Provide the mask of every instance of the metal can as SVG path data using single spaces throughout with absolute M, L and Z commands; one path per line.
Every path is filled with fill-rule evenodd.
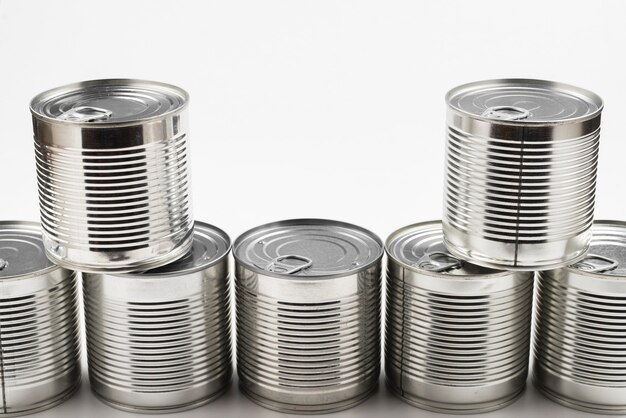
M 576 409 L 607 414 L 626 414 L 626 223 L 614 221 L 595 221 L 592 229 L 593 233 L 589 254 L 580 262 L 568 267 L 538 273 L 533 375 L 534 383 L 546 396 L 559 403 Z
M 2 221 L 0 227 L 0 417 L 29 414 L 50 408 L 61 403 L 73 395 L 80 385 L 80 344 L 76 273 L 56 266 L 46 259 L 40 226 L 35 223 L 16 221 Z
M 501 271 L 474 265 L 456 258 L 445 249 L 441 221 L 435 221 L 411 225 L 392 233 L 386 242 L 387 264 L 387 290 L 385 360 L 387 384 L 393 392 L 410 404 L 425 409 L 448 413 L 477 413 L 499 409 L 515 401 L 522 392 L 527 379 L 532 305 L 533 273 Z
M 267 408 L 283 412 L 304 413 L 324 413 L 347 409 L 365 400 L 377 387 L 380 370 L 380 309 L 382 242 L 372 232 L 347 223 L 317 219 L 296 219 L 267 224 L 245 232 L 235 242 L 233 251 L 236 267 L 237 335 L 238 348 L 237 355 L 240 387 L 251 400 Z
M 196 221 L 193 244 L 186 256 L 174 263 L 147 272 L 117 275 L 90 273 L 83 275 L 89 373 L 92 390 L 104 402 L 116 408 L 132 412 L 167 413 L 190 409 L 212 401 L 228 389 L 232 375 L 230 323 L 229 261 L 230 241 L 226 233 L 212 226 Z
M 448 94 L 446 178 L 443 229 L 447 249 L 457 257 L 492 268 L 529 271 L 561 267 L 582 259 L 588 249 L 593 219 L 602 100 L 592 92 L 564 84 L 541 80 L 505 79 L 471 83 L 454 88 Z
M 148 270 L 172 262 L 189 251 L 193 237 L 193 220 L 190 202 L 190 175 L 188 158 L 187 93 L 178 87 L 156 82 L 126 79 L 88 81 L 52 89 L 35 97 L 31 103 L 41 216 L 46 253 L 56 264 L 77 270 L 92 272 L 124 272 Z

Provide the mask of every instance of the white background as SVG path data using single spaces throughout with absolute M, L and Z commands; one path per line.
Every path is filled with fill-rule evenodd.
M 233 238 L 245 230 L 265 222 L 294 217 L 320 217 L 343 220 L 367 227 L 384 237 L 399 226 L 441 217 L 446 91 L 460 83 L 489 78 L 514 77 L 543 78 L 571 83 L 595 91 L 605 99 L 596 209 L 596 218 L 625 219 L 625 146 L 624 129 L 626 109 L 626 2 L 616 1 L 385 1 L 266 0 L 262 1 L 36 1 L 0 0 L 0 219 L 38 219 L 38 209 L 29 107 L 31 97 L 47 88 L 85 79 L 120 77 L 152 79 L 180 85 L 191 93 L 191 129 L 195 216 L 225 229 Z M 242 397 L 234 386 L 224 398 L 179 417 L 275 416 Z M 383 386 L 376 396 L 360 406 L 336 416 L 430 416 L 391 397 Z M 530 386 L 521 401 L 490 416 L 584 415 L 548 402 Z M 127 416 L 96 402 L 85 383 L 79 396 L 41 417 Z

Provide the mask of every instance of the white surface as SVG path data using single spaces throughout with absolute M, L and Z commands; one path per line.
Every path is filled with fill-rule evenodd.
M 38 219 L 38 207 L 29 108 L 30 97 L 48 88 L 78 80 L 114 77 L 135 77 L 175 83 L 191 92 L 192 156 L 196 217 L 225 229 L 233 238 L 246 229 L 269 221 L 297 217 L 324 217 L 354 222 L 385 236 L 399 226 L 441 217 L 446 90 L 460 83 L 489 78 L 512 77 L 546 78 L 571 83 L 597 92 L 605 99 L 596 209 L 596 218 L 626 219 L 624 185 L 626 66 L 626 2 L 616 1 L 432 2 L 287 0 L 201 2 L 181 1 L 0 1 L 0 215 L 0 219 Z M 225 397 L 184 416 L 273 416 L 242 397 L 234 387 Z M 374 398 L 340 416 L 429 416 L 391 397 L 383 387 Z M 531 387 L 518 403 L 491 416 L 571 416 L 578 414 L 541 398 Z M 97 402 L 84 385 L 79 396 L 41 417 L 125 416 Z

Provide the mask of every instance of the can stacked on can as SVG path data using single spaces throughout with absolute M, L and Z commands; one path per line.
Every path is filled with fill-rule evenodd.
M 33 413 L 55 406 L 70 397 L 80 385 L 80 347 L 76 273 L 56 266 L 46 259 L 40 226 L 34 223 L 17 222 L 0 222 L 0 416 L 13 416 Z
M 523 391 L 527 377 L 533 288 L 533 273 L 494 270 L 464 262 L 451 255 L 444 246 L 441 221 L 416 224 L 403 228 L 391 234 L 386 243 L 387 263 L 387 290 L 385 368 L 388 385 L 396 394 L 409 403 L 425 409 L 450 413 L 476 413 L 499 409 L 513 402 Z
M 283 412 L 310 413 L 330 412 L 349 408 L 366 399 L 377 387 L 380 365 L 380 309 L 382 242 L 375 234 L 354 225 L 333 221 L 314 219 L 300 219 L 267 224 L 246 232 L 235 241 L 233 252 L 236 262 L 236 276 L 238 371 L 241 388 L 246 395 L 262 406 Z

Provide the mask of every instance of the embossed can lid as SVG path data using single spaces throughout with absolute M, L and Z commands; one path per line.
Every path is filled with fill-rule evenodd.
M 15 221 L 0 221 L 0 280 L 10 278 L 16 278 L 33 274 L 43 273 L 48 270 L 57 268 L 46 256 L 40 226 L 39 224 L 33 222 Z
M 590 247 L 586 257 L 581 261 L 568 268 L 591 274 L 605 276 L 616 276 L 626 278 L 626 223 L 619 221 L 598 220 L 593 222 L 592 231 L 592 237 Z

